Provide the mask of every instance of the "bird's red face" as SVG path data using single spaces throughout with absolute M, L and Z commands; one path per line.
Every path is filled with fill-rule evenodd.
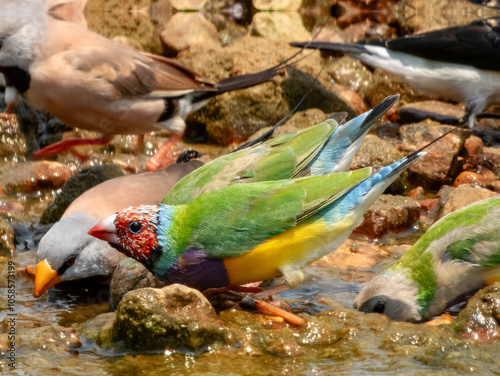
M 138 207 L 132 207 L 124 210 L 101 221 L 88 232 L 93 236 L 118 246 L 117 248 L 123 253 L 141 262 L 147 262 L 153 251 L 158 249 L 157 229 L 158 225 L 158 206 L 142 206 Z

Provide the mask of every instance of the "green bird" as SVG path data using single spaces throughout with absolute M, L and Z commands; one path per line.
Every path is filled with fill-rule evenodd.
M 144 264 L 157 278 L 166 283 L 182 283 L 201 290 L 209 288 L 243 284 L 276 277 L 282 275 L 289 286 L 296 287 L 301 283 L 303 276 L 300 268 L 331 252 L 342 243 L 363 220 L 363 215 L 367 209 L 407 166 L 426 152 L 418 151 L 384 168 L 369 177 L 372 168 L 297 179 L 235 184 L 203 194 L 183 205 L 165 205 L 141 206 L 124 210 L 103 220 L 90 230 L 89 234 L 106 241 L 120 251 Z
M 419 322 L 440 314 L 448 307 L 463 301 L 473 292 L 498 279 L 500 275 L 500 195 L 479 201 L 445 216 L 435 223 L 403 256 L 397 263 L 367 283 L 354 301 L 354 307 L 361 311 L 383 313 L 393 320 Z
M 238 183 L 246 183 L 290 179 L 299 176 L 315 176 L 348 170 L 352 160 L 362 141 L 372 125 L 398 100 L 399 95 L 393 95 L 386 98 L 372 109 L 339 126 L 335 120 L 329 119 L 296 133 L 286 134 L 248 148 L 218 158 L 197 169 L 179 181 L 163 200 L 162 204 L 175 205 L 184 204 L 204 193 Z

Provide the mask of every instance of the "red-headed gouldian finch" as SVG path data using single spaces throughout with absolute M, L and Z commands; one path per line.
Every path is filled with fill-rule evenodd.
M 371 176 L 371 168 L 298 179 L 236 184 L 203 194 L 183 205 L 167 205 L 141 206 L 124 210 L 105 219 L 91 229 L 89 234 L 108 242 L 125 254 L 141 262 L 159 279 L 167 283 L 181 283 L 202 290 L 208 288 L 249 283 L 283 275 L 289 286 L 296 287 L 302 282 L 303 276 L 300 268 L 331 252 L 340 245 L 363 220 L 363 215 L 368 208 L 407 166 L 426 152 L 418 151 L 388 166 Z
M 164 199 L 162 203 L 183 204 L 204 193 L 236 183 L 242 183 L 286 179 L 305 173 L 313 175 L 346 170 L 370 127 L 381 116 L 397 101 L 398 96 L 389 96 L 371 110 L 339 126 L 334 120 L 330 119 L 297 133 L 287 134 L 226 156 L 222 156 L 191 172 L 178 182 Z M 99 190 L 99 198 L 106 202 L 94 206 L 102 209 L 98 217 L 91 216 L 82 208 L 82 218 L 77 214 L 72 214 L 70 218 L 64 218 L 47 233 L 40 243 L 37 258 L 44 277 L 36 277 L 35 295 L 39 295 L 56 283 L 65 280 L 76 280 L 96 275 L 109 276 L 119 260 L 114 252 L 107 253 L 98 240 L 90 241 L 86 232 L 103 217 L 130 205 L 158 203 L 173 185 L 151 181 L 151 186 L 165 194 L 161 197 L 153 194 L 148 196 L 149 190 L 143 189 L 147 184 L 148 175 L 144 175 L 141 181 L 141 195 L 130 196 L 129 201 L 116 190 L 127 192 L 127 185 L 117 185 L 113 183 L 104 183 L 103 189 Z M 80 206 L 89 205 L 89 199 L 94 200 L 98 191 L 95 188 L 76 200 L 68 209 L 65 216 L 73 212 L 75 205 L 81 202 Z M 124 198 L 123 206 L 111 208 L 108 203 L 113 202 L 115 196 Z M 95 256 L 97 263 L 100 267 L 90 265 Z M 68 267 L 66 263 L 72 261 L 76 264 Z M 44 275 L 55 276 L 53 281 Z M 101 253 L 108 256 L 102 261 Z M 86 255 L 80 263 L 80 255 Z

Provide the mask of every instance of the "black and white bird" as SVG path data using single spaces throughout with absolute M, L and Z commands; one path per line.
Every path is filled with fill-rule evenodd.
M 425 33 L 390 39 L 377 39 L 363 40 L 353 44 L 322 42 L 292 42 L 291 46 L 319 49 L 325 51 L 343 52 L 359 60 L 368 66 L 380 68 L 404 79 L 410 86 L 426 95 L 466 103 L 465 114 L 461 122 L 471 128 L 475 128 L 477 115 L 493 104 L 500 104 L 500 17 L 472 22 L 464 26 L 457 26 Z

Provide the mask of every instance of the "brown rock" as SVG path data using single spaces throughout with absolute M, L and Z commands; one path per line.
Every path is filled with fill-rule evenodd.
M 299 9 L 302 3 L 302 0 L 253 0 L 252 3 L 255 8 L 259 10 L 276 10 L 295 11 Z
M 483 143 L 482 139 L 476 136 L 471 136 L 465 140 L 464 147 L 466 155 L 465 156 L 466 160 L 464 164 L 464 169 L 471 168 L 480 168 L 484 162 Z
M 370 269 L 382 259 L 388 255 L 388 253 L 378 246 L 371 243 L 347 239 L 341 246 L 331 253 L 314 262 L 312 265 L 320 267 L 332 267 L 343 269 L 345 270 L 353 268 L 358 269 Z
M 53 190 L 61 188 L 72 175 L 74 174 L 70 167 L 57 162 L 47 161 L 37 161 L 35 162 L 27 162 L 22 164 L 18 164 L 10 167 L 2 174 L 1 185 L 7 193 L 34 193 L 43 190 Z
M 13 256 L 15 250 L 14 233 L 13 229 L 11 227 L 4 219 L 0 217 L 0 255 L 7 256 Z
M 496 176 L 491 170 L 486 169 L 482 169 L 480 173 L 476 173 L 471 171 L 464 171 L 458 175 L 459 176 L 455 179 L 454 186 L 457 187 L 463 184 L 467 184 L 478 185 L 482 187 L 487 187 L 498 179 Z
M 439 122 L 445 122 L 456 121 L 462 118 L 464 113 L 463 108 L 459 105 L 455 105 L 445 102 L 433 100 L 426 100 L 424 101 L 413 102 L 401 106 L 399 110 L 399 119 L 404 123 L 414 123 L 422 121 L 429 117 Z
M 490 168 L 494 171 L 497 176 L 500 176 L 500 149 L 498 148 L 488 147 L 484 147 L 483 150 L 485 161 Z
M 465 309 L 460 312 L 456 320 L 452 323 L 452 327 L 462 338 L 471 339 L 482 342 L 492 342 L 496 340 L 500 337 L 500 284 L 496 283 L 481 290 L 469 300 Z
M 174 15 L 167 24 L 165 28 L 160 34 L 165 50 L 165 56 L 174 57 L 181 51 L 196 45 L 208 46 L 213 45 L 221 45 L 217 32 L 216 27 L 199 13 L 191 13 L 179 12 Z
M 482 188 L 476 185 L 465 184 L 459 186 L 448 194 L 444 200 L 444 204 L 441 216 L 444 216 L 452 212 L 468 205 L 486 198 L 492 197 L 498 195 L 490 190 Z
M 23 330 L 23 335 L 16 336 L 16 340 L 19 337 L 19 342 L 16 341 L 17 348 L 21 348 L 25 350 L 34 353 L 42 352 L 56 354 L 63 356 L 82 346 L 80 340 L 74 328 L 69 328 L 56 325 L 51 325 L 49 326 L 35 327 L 28 330 Z
M 280 40 L 289 42 L 296 41 L 308 40 L 311 38 L 310 34 L 304 26 L 301 19 L 299 12 L 259 12 L 254 15 L 250 31 L 251 35 L 256 36 L 263 37 L 270 40 Z
M 419 186 L 409 191 L 411 192 L 408 192 L 407 196 L 416 200 L 420 200 L 424 198 L 423 195 L 425 192 L 424 188 L 420 186 Z
M 420 217 L 421 208 L 418 202 L 408 197 L 387 195 L 381 195 L 373 205 L 368 210 L 364 216 L 364 222 L 354 230 L 354 233 L 363 234 L 371 238 L 380 238 L 390 233 L 396 233 L 405 231 L 412 227 Z
M 164 25 L 172 15 L 174 11 L 170 0 L 158 0 L 154 1 L 148 0 L 87 0 L 85 9 L 85 13 L 89 29 L 111 39 L 117 36 L 123 36 L 133 40 L 140 45 L 142 50 L 152 53 L 161 54 L 163 49 L 161 43 L 159 34 Z
M 203 6 L 207 1 L 208 0 L 170 0 L 171 5 L 176 9 L 179 10 L 198 10 L 202 8 Z
M 500 193 L 500 180 L 497 180 L 489 184 L 488 188 L 492 190 L 497 193 Z
M 248 89 L 231 92 L 214 98 L 200 110 L 188 116 L 187 122 L 188 132 L 194 127 L 205 126 L 209 141 L 222 145 L 242 142 L 261 128 L 273 125 L 284 117 L 302 98 L 304 94 L 308 93 L 300 109 L 317 108 L 327 114 L 339 111 L 348 111 L 351 117 L 358 114 L 349 103 L 335 95 L 332 91 L 333 84 L 326 73 L 322 72 L 310 91 L 314 78 L 321 69 L 321 60 L 319 55 L 313 55 L 283 70 L 272 82 L 259 85 Z M 269 68 L 284 61 L 295 53 L 296 49 L 289 46 L 287 42 L 275 41 L 249 36 L 239 39 L 230 45 L 222 48 L 202 46 L 193 46 L 188 53 L 183 51 L 179 54 L 179 61 L 208 79 L 215 82 L 227 77 L 256 72 Z
M 160 288 L 166 285 L 154 277 L 152 273 L 148 271 L 144 265 L 130 258 L 126 257 L 123 258 L 115 269 L 111 278 L 110 289 L 110 302 L 112 307 L 116 308 L 124 295 L 130 291 L 148 287 L 155 288 Z
M 62 216 L 67 207 L 80 195 L 87 190 L 107 180 L 124 175 L 122 171 L 115 164 L 104 164 L 106 165 L 95 166 L 85 169 L 68 179 L 61 191 L 47 208 L 44 212 L 40 220 L 40 224 L 45 224 L 57 222 Z
M 0 158 L 5 160 L 24 159 L 26 152 L 26 142 L 24 134 L 21 131 L 15 114 L 10 114 L 0 113 L 0 138 L 1 142 L 0 153 Z
M 353 170 L 370 166 L 376 171 L 402 158 L 403 154 L 398 151 L 394 145 L 389 142 L 374 135 L 368 134 L 362 143 L 351 164 L 350 168 Z M 403 172 L 401 175 L 390 187 L 391 192 L 402 192 L 406 185 L 407 173 Z
M 447 135 L 426 149 L 427 154 L 412 164 L 408 168 L 415 176 L 414 180 L 425 187 L 431 188 L 440 186 L 456 176 L 459 166 L 457 161 L 459 152 L 463 143 L 462 137 L 452 133 Z M 428 120 L 420 123 L 404 125 L 400 129 L 403 145 L 413 151 L 422 147 L 441 136 L 446 132 L 454 128 L 450 126 L 442 126 L 437 123 Z
M 224 342 L 226 331 L 223 324 L 219 319 L 215 311 L 206 298 L 198 291 L 182 285 L 175 284 L 159 289 L 147 288 L 133 291 L 126 294 L 118 306 L 114 323 L 111 331 L 114 342 L 122 342 L 126 349 L 141 351 L 172 349 L 183 349 L 198 350 L 214 344 Z

